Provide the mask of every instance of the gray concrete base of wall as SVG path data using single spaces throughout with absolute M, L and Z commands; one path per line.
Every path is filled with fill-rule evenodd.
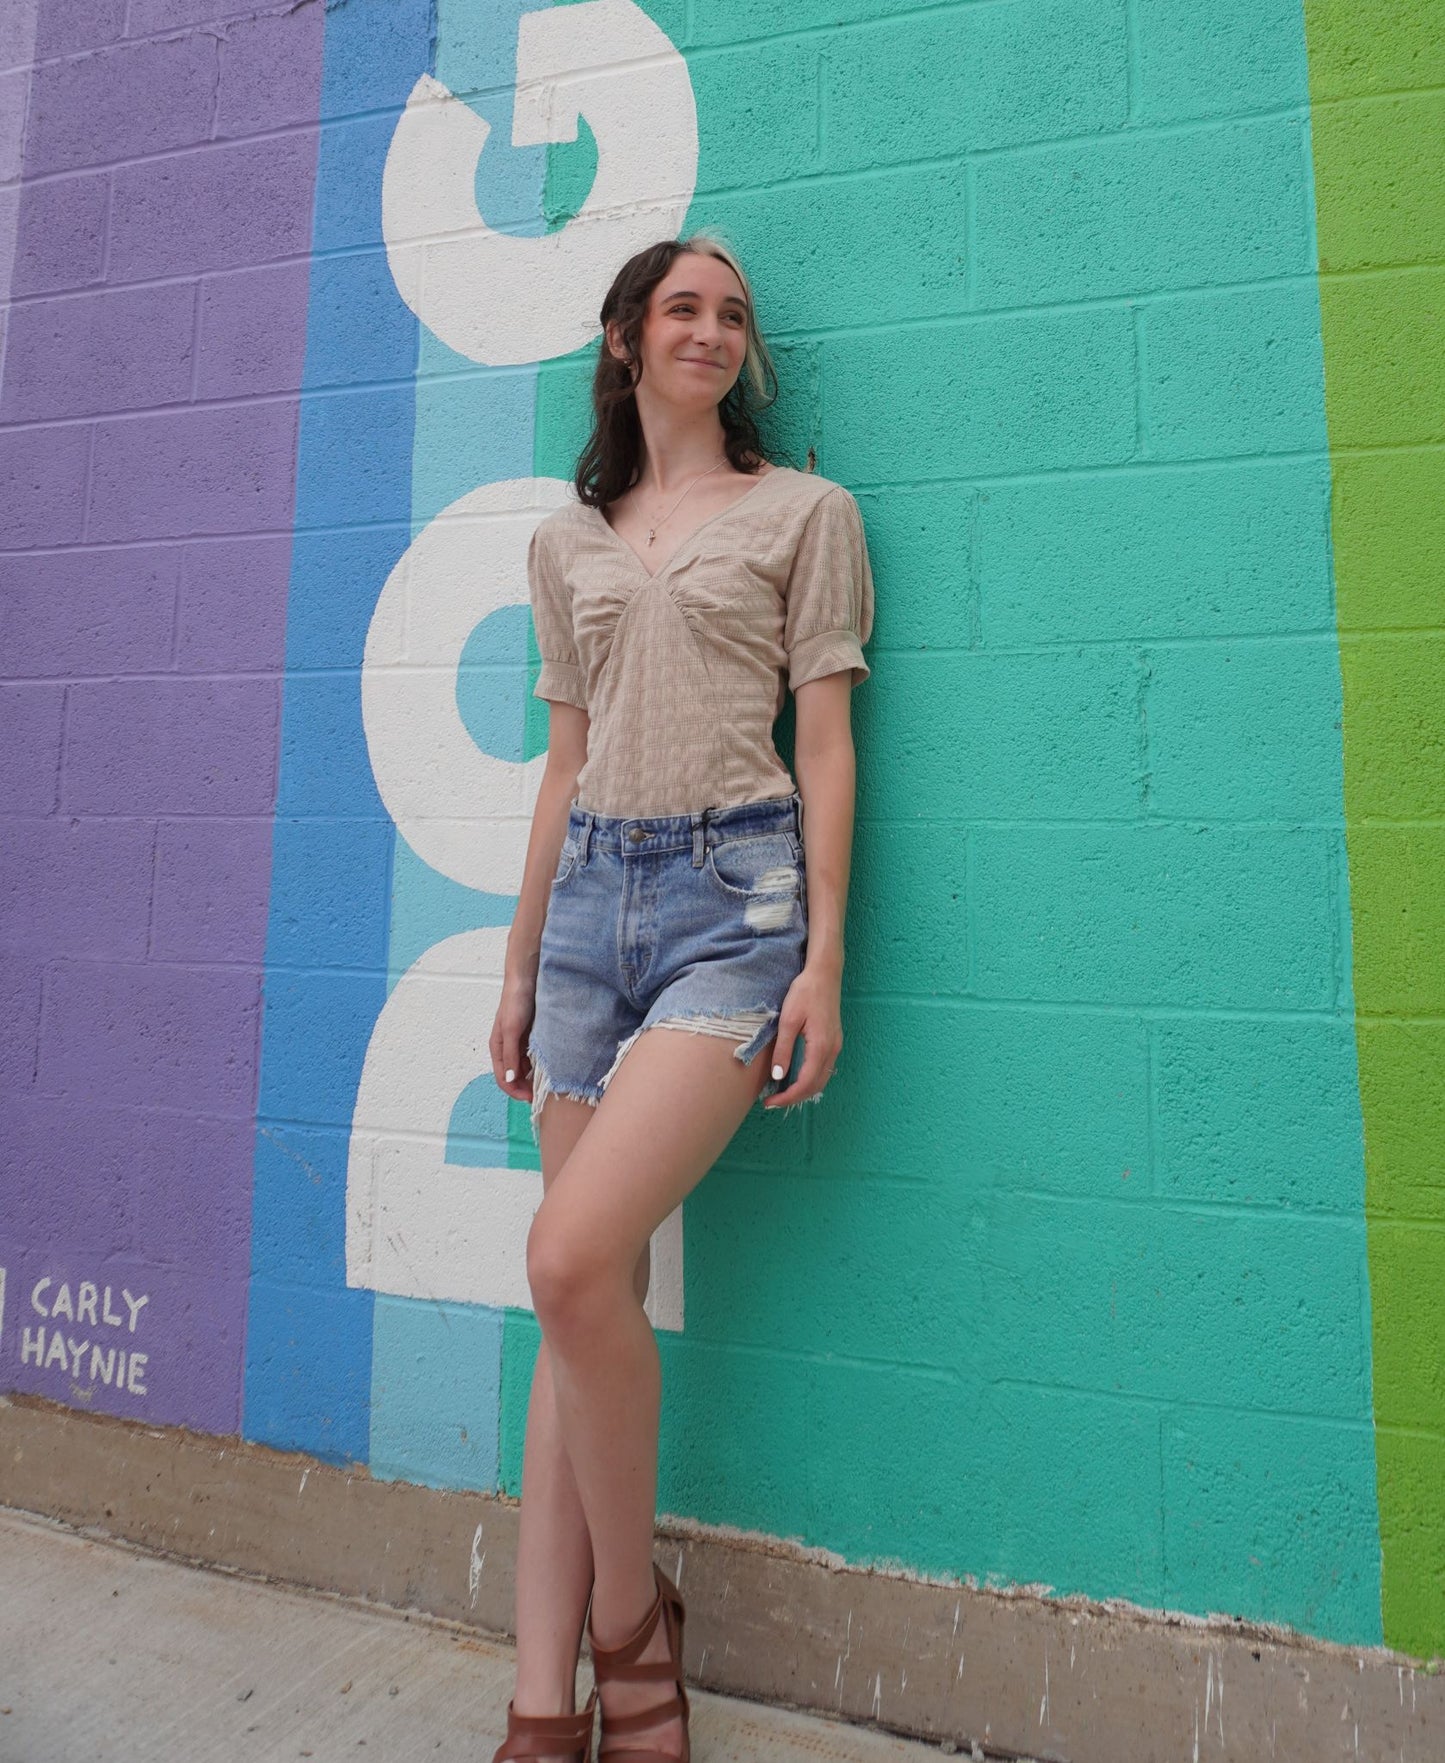
M 853 1718 L 973 1756 L 1106 1763 L 1433 1763 L 1445 1755 L 1445 1671 L 1387 1650 L 1333 1645 L 1268 1626 L 955 1584 L 850 1566 L 825 1554 L 750 1535 L 664 1519 L 657 1530 L 657 1559 L 678 1580 L 688 1604 L 686 1670 L 698 1687 Z M 511 1636 L 518 1503 L 504 1498 L 385 1481 L 237 1440 L 108 1419 L 27 1397 L 0 1400 L 0 1503 L 184 1560 L 459 1621 L 494 1636 Z

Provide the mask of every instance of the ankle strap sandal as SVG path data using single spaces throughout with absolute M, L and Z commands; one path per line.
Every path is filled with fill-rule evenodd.
M 677 1587 L 654 1562 L 657 1597 L 635 1633 L 615 1648 L 600 1648 L 593 1639 L 589 1617 L 588 1638 L 596 1686 L 611 1681 L 669 1681 L 675 1686 L 672 1694 L 658 1704 L 629 1715 L 609 1717 L 603 1709 L 598 1746 L 598 1763 L 690 1763 L 690 1705 L 683 1677 L 683 1635 L 685 1608 Z M 608 1737 L 628 1737 L 679 1715 L 682 1723 L 682 1750 L 678 1754 L 645 1747 L 602 1747 Z M 638 1656 L 646 1649 L 660 1617 L 665 1623 L 671 1659 L 641 1662 Z
M 598 1695 L 594 1687 L 584 1708 L 576 1713 L 547 1716 L 532 1716 L 516 1714 L 512 1702 L 508 1704 L 506 1737 L 494 1755 L 491 1763 L 506 1763 L 510 1760 L 566 1756 L 574 1763 L 591 1763 L 594 1715 Z

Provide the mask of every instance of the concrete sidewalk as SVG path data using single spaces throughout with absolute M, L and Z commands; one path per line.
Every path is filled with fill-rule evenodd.
M 512 1651 L 453 1625 L 169 1562 L 0 1508 L 0 1763 L 269 1763 L 282 1760 L 488 1763 L 503 1733 L 513 1674 Z M 698 1763 L 819 1763 L 880 1763 L 938 1757 L 940 1749 L 871 1730 L 691 1690 L 693 1754 Z M 585 1656 L 579 1675 L 579 1696 L 591 1687 Z

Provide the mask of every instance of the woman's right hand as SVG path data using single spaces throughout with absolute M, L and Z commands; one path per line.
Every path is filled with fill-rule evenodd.
M 504 1093 L 516 1100 L 530 1103 L 532 1099 L 532 1076 L 526 1052 L 526 1046 L 535 1013 L 535 983 L 519 975 L 507 975 L 504 979 L 501 998 L 492 1029 L 489 1042 L 495 1080 Z

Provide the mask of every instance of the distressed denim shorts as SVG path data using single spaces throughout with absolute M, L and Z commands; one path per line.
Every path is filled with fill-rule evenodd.
M 796 790 L 787 796 L 675 815 L 606 816 L 572 803 L 541 938 L 534 1018 L 528 1044 L 533 1084 L 532 1127 L 535 1140 L 542 1103 L 554 1092 L 595 1106 L 632 1043 L 647 1027 L 668 1026 L 736 1040 L 735 1056 L 746 1065 L 773 1040 L 784 997 L 803 965 L 808 937 L 801 798 Z M 768 1074 L 758 1100 L 786 1086 Z

